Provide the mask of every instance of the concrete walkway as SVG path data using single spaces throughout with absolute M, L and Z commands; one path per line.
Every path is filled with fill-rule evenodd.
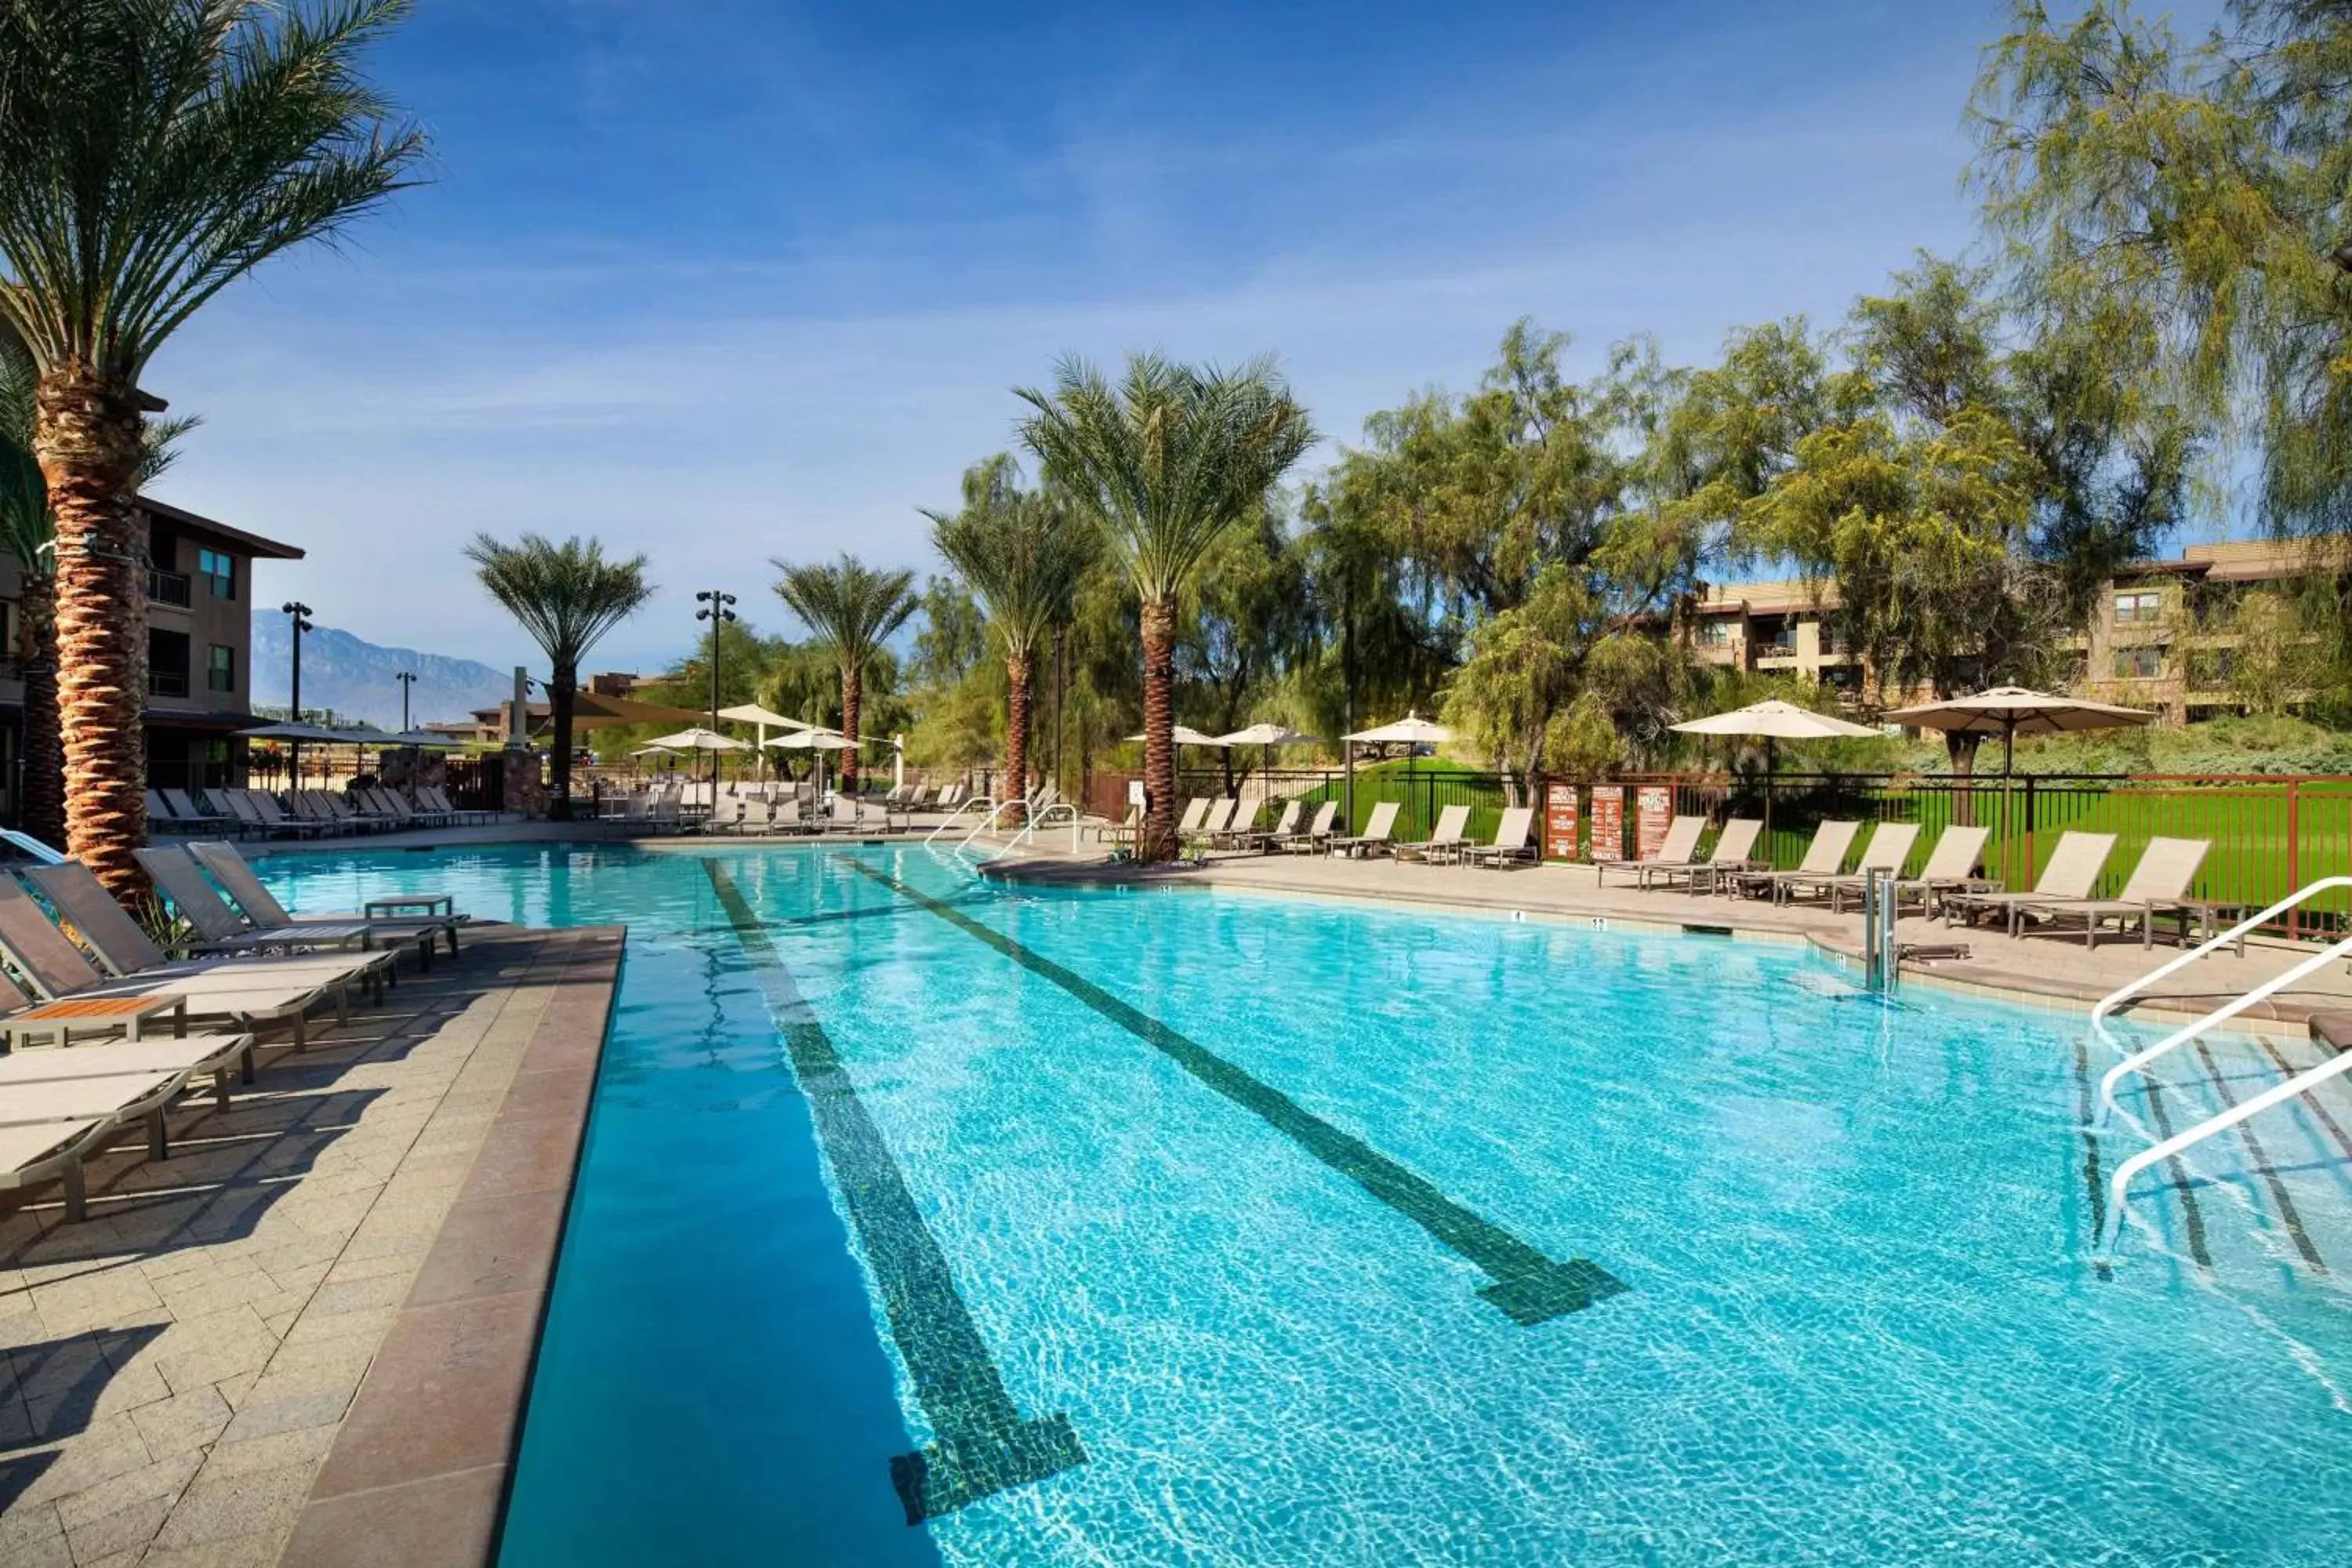
M 193 1099 L 173 1113 L 174 1152 L 164 1163 L 145 1160 L 142 1141 L 90 1163 L 90 1218 L 65 1225 L 53 1186 L 0 1218 L 0 1562 L 12 1566 L 274 1563 L 500 1108 L 526 1049 L 558 999 L 571 951 L 593 934 L 488 928 L 422 977 L 406 964 L 384 1007 L 355 1010 L 350 1024 L 317 1029 L 306 1053 L 266 1047 L 256 1084 L 237 1090 L 228 1111 Z

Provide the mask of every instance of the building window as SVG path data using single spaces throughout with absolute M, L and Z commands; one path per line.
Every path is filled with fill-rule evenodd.
M 2152 645 L 2116 649 L 2114 656 L 2115 676 L 2120 679 L 2143 679 L 2159 678 L 2163 671 L 2164 651 L 2161 647 Z
M 2138 591 L 2116 594 L 2114 605 L 2114 620 L 2116 625 L 2138 625 L 2154 623 L 2161 617 L 2162 595 L 2156 591 Z
M 230 646 L 211 644 L 208 650 L 207 688 L 211 691 L 227 693 L 236 690 L 236 649 Z
M 1697 641 L 1701 646 L 1710 647 L 1724 647 L 1729 646 L 1731 627 L 1727 621 L 1720 619 L 1709 619 L 1699 623 L 1697 628 Z
M 218 599 L 234 600 L 236 596 L 236 558 L 227 552 L 206 548 L 198 552 L 198 574 L 206 579 L 212 596 Z
M 151 628 L 149 632 L 150 692 L 156 697 L 185 698 L 189 693 L 191 638 L 184 633 Z

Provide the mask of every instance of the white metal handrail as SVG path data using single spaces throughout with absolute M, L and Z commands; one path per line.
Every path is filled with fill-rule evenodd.
M 1024 826 L 991 859 L 1000 858 L 1020 846 L 1024 841 L 1034 838 L 1040 829 L 1053 826 L 1057 813 L 1069 824 L 1071 831 L 1071 849 L 1075 856 L 1081 848 L 1080 835 L 1081 815 L 1076 805 L 1066 802 L 1055 802 L 1031 813 Z
M 981 806 L 993 807 L 995 804 L 990 796 L 980 795 L 969 797 L 956 805 L 950 815 L 928 834 L 924 841 L 928 846 L 955 825 L 968 810 Z
M 2093 1124 L 2099 1127 L 2116 1106 L 2113 1090 L 2125 1078 L 2312 973 L 2352 951 L 2352 938 L 2335 944 L 2243 994 L 2150 1047 L 2118 1062 L 2103 1076 Z M 2352 876 L 2336 876 L 2317 880 L 2109 994 L 2093 1007 L 2092 1025 L 2104 1041 L 2118 1049 L 2105 1023 L 2122 1002 L 2243 936 L 2323 891 L 2352 888 Z
M 2302 1095 L 2352 1068 L 2352 1052 L 2344 1052 L 2144 1151 L 2123 1161 L 2111 1178 L 2106 1232 L 2101 1238 L 2100 1254 L 2110 1252 L 2124 1222 L 2127 1189 L 2132 1180 L 2147 1168 L 2171 1158 L 2189 1148 L 2268 1109 Z
M 970 845 L 974 838 L 993 829 L 1000 815 L 1016 805 L 1025 808 L 1030 805 L 1030 796 L 1024 795 L 998 802 L 982 822 L 971 830 L 958 845 L 959 849 Z

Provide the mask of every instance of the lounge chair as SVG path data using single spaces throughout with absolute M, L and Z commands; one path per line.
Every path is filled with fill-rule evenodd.
M 1295 831 L 1303 810 L 1303 801 L 1294 798 L 1286 803 L 1283 811 L 1271 828 L 1263 830 L 1249 828 L 1229 829 L 1223 839 L 1225 847 L 1262 852 L 1267 850 L 1275 840 L 1290 836 Z
M 1829 899 L 1833 913 L 1842 906 L 1843 894 L 1851 890 L 1859 895 L 1872 871 L 1884 870 L 1899 875 L 1917 839 L 1920 829 L 1917 824 L 1884 822 L 1877 824 L 1853 871 L 1844 874 L 1815 875 L 1801 871 L 1785 875 L 1776 883 L 1775 895 L 1780 900 L 1792 902 L 1810 893 Z
M 1419 859 L 1434 865 L 1456 858 L 1464 846 L 1464 835 L 1471 808 L 1466 805 L 1457 804 L 1444 806 L 1427 841 L 1397 843 L 1391 846 L 1391 853 L 1398 860 Z
M 378 901 L 389 911 L 382 915 L 367 910 L 358 914 L 298 914 L 284 906 L 253 872 L 253 865 L 231 844 L 197 839 L 186 850 L 225 889 L 245 918 L 257 926 L 334 925 L 347 921 L 363 921 L 379 931 L 441 932 L 453 954 L 457 951 L 457 929 L 472 923 L 474 917 L 457 909 L 446 893 L 394 894 Z
M 1976 875 L 1990 833 L 1990 826 L 1955 825 L 1944 828 L 1916 878 L 1898 879 L 1890 889 L 1899 913 L 1906 899 L 1916 898 L 1924 916 L 1948 893 L 1995 889 L 1998 884 Z M 1832 893 L 1832 912 L 1841 908 L 1838 894 Z
M 265 791 L 248 789 L 239 792 L 266 831 L 272 833 L 291 833 L 299 837 L 308 837 L 334 830 L 329 826 L 291 817 L 283 811 L 275 797 Z
M 2086 902 L 2116 843 L 2116 835 L 2070 832 L 2063 834 L 2031 893 L 1987 890 L 1949 893 L 1939 903 L 1948 926 L 1957 917 L 1972 925 L 1979 913 L 1999 912 L 2013 933 L 2017 926 L 2016 907 L 2025 902 Z
M 1731 878 L 1735 889 L 1747 894 L 1780 900 L 1782 882 L 1794 879 L 1812 881 L 1839 873 L 1861 826 L 1857 821 L 1837 820 L 1819 823 L 1814 837 L 1798 868 L 1786 872 L 1766 871 L 1739 874 Z
M 1399 802 L 1382 801 L 1373 805 L 1367 819 L 1364 833 L 1352 836 L 1334 837 L 1328 841 L 1328 853 L 1353 858 L 1360 856 L 1366 858 L 1391 845 L 1394 823 L 1400 808 Z
M 407 940 L 417 943 L 420 967 L 429 969 L 437 929 L 381 922 L 353 916 L 332 921 L 288 920 L 265 923 L 232 909 L 206 879 L 202 864 L 186 847 L 142 848 L 133 853 L 176 912 L 194 929 L 199 939 L 190 951 L 212 952 L 371 949 L 381 936 L 389 948 Z
M 1726 822 L 1708 855 L 1673 863 L 1658 861 L 1640 863 L 1637 884 L 1644 889 L 1661 885 L 1671 886 L 1679 879 L 1693 894 L 1716 891 L 1724 874 L 1758 868 L 1751 854 L 1762 826 L 1760 819 L 1735 818 Z
M 1218 836 L 1227 831 L 1238 807 L 1238 801 L 1229 798 L 1218 798 L 1213 800 L 1193 832 L 1181 836 L 1181 844 L 1197 858 L 1206 853 L 1216 842 Z
M 1457 858 L 1472 865 L 1491 866 L 1497 868 L 1520 861 L 1532 863 L 1538 858 L 1538 847 L 1529 840 L 1535 815 L 1531 808 L 1513 805 L 1503 810 L 1493 842 L 1484 845 L 1466 844 L 1457 851 Z
M 1087 825 L 1097 842 L 1114 844 L 1133 844 L 1143 814 L 1139 805 L 1130 805 L 1127 816 L 1118 822 L 1097 817 Z
M 2124 888 L 2113 899 L 2053 900 L 2028 897 L 2011 906 L 2013 934 L 2030 919 L 2040 919 L 2054 926 L 2079 920 L 2086 946 L 2094 946 L 2102 923 L 2113 919 L 2120 934 L 2137 919 L 2146 950 L 2153 946 L 2153 919 L 2156 913 L 2189 910 L 2189 888 L 2210 849 L 2210 840 L 2157 837 L 2148 841 Z M 2186 946 L 2188 921 L 2183 919 L 2183 940 Z
M 1268 849 L 1279 849 L 1286 853 L 1315 853 L 1324 848 L 1332 836 L 1332 829 L 1339 805 L 1338 800 L 1327 799 L 1319 804 L 1307 829 L 1276 837 L 1269 841 Z
M 1699 816 L 1678 816 L 1674 817 L 1655 854 L 1643 858 L 1595 856 L 1596 886 L 1604 885 L 1609 871 L 1631 872 L 1638 879 L 1642 866 L 1685 865 L 1692 860 L 1699 836 L 1706 825 L 1706 817 Z
M 354 982 L 374 987 L 390 979 L 391 952 L 170 961 L 79 862 L 68 860 L 58 866 L 33 868 L 25 873 L 89 946 L 101 972 L 14 882 L 0 878 L 0 952 L 49 1000 L 72 995 L 98 997 L 171 993 L 184 997 L 191 1019 L 230 1019 L 242 1027 L 274 1022 L 289 1023 L 298 1049 L 305 1041 L 308 1011 L 322 1001 L 334 1003 L 340 1016 L 347 1016 L 350 988 Z
M 418 799 L 457 825 L 467 825 L 470 822 L 494 822 L 499 815 L 493 812 L 461 808 L 454 805 L 441 785 L 419 786 L 415 792 Z

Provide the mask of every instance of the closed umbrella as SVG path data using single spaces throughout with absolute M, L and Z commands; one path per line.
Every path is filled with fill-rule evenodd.
M 1765 789 L 1764 832 L 1769 836 L 1773 788 L 1772 780 L 1777 765 L 1777 742 L 1785 739 L 1873 738 L 1880 732 L 1870 727 L 1805 709 L 1777 699 L 1763 700 L 1740 709 L 1671 725 L 1672 731 L 1700 735 L 1763 739 L 1766 747 L 1767 778 Z

